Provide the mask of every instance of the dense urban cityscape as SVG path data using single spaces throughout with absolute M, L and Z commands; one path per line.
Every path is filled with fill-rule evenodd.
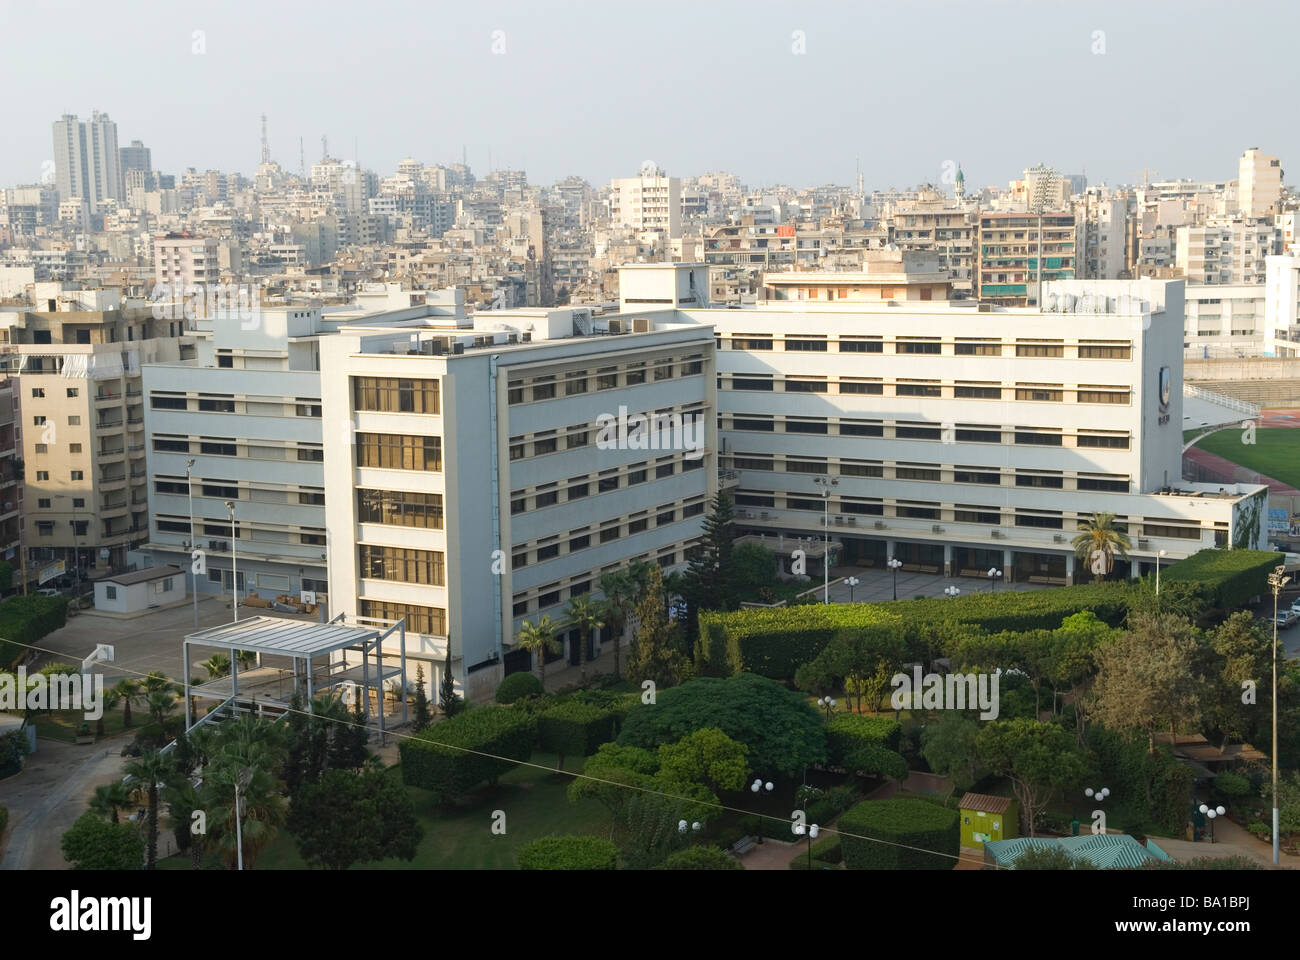
M 1142 169 L 1112 184 L 1052 156 L 1051 141 L 988 184 L 972 181 L 966 159 L 942 160 L 905 187 L 878 183 L 874 157 L 846 150 L 843 183 L 746 183 L 743 144 L 708 171 L 633 159 L 610 180 L 574 174 L 536 183 L 522 164 L 479 166 L 448 128 L 442 154 L 363 162 L 356 141 L 278 132 L 280 119 L 248 100 L 241 169 L 163 168 L 152 161 L 166 118 L 126 114 L 88 86 L 78 113 L 52 111 L 40 177 L 0 189 L 0 870 L 264 871 L 362 867 L 462 870 L 1106 870 L 1140 878 L 1099 921 L 1116 931 L 1258 931 L 1239 873 L 1300 866 L 1300 200 L 1275 143 L 1212 141 L 1219 179 Z M 60 884 L 50 930 L 128 930 L 148 940 L 150 920 Z M 1173 870 L 1230 870 L 1229 883 L 1174 904 Z

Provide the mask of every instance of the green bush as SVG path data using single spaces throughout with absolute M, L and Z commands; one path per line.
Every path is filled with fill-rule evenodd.
M 846 785 L 823 791 L 817 791 L 813 798 L 807 801 L 806 818 L 810 823 L 827 824 L 850 808 L 860 799 L 860 795 L 854 787 Z
M 538 730 L 541 749 L 559 755 L 561 768 L 564 756 L 588 756 L 595 752 L 599 745 L 610 741 L 614 738 L 617 723 L 616 712 L 576 700 L 567 700 L 552 707 L 538 717 Z
M 877 869 L 950 870 L 955 865 L 959 851 L 960 835 L 958 812 L 922 800 L 906 799 L 891 799 L 880 801 L 865 801 L 844 813 L 837 826 L 840 831 L 843 859 L 849 869 Z
M 11 669 L 28 651 L 27 645 L 35 645 L 49 633 L 65 625 L 68 600 L 63 597 L 51 597 L 33 594 L 25 596 L 14 596 L 0 603 L 0 669 Z
M 530 842 L 521 847 L 517 855 L 518 866 L 522 870 L 613 870 L 617 868 L 618 852 L 614 843 L 606 839 L 589 835 L 550 835 Z
M 484 781 L 495 782 L 498 777 L 514 767 L 513 761 L 527 761 L 530 757 L 537 738 L 536 721 L 524 712 L 500 707 L 484 707 L 460 714 L 402 741 L 399 746 L 405 784 L 431 790 L 437 804 L 449 803 L 462 796 Z
M 1247 603 L 1253 597 L 1269 593 L 1266 577 L 1283 559 L 1282 555 L 1271 551 L 1205 549 L 1164 569 L 1161 575 L 1163 583 L 1186 582 L 1195 586 L 1199 595 L 1212 607 L 1227 610 L 1239 608 Z
M 495 696 L 496 702 L 500 704 L 511 704 L 524 697 L 539 696 L 543 694 L 543 687 L 541 682 L 533 673 L 523 672 L 507 675 L 498 686 Z
M 1248 825 L 1247 830 L 1253 835 L 1262 840 L 1268 839 L 1271 835 L 1271 827 L 1267 824 L 1261 821 L 1253 821 Z
M 61 837 L 61 849 L 65 860 L 79 870 L 138 870 L 144 867 L 145 842 L 141 832 L 134 823 L 112 823 L 88 810 Z
M 831 763 L 838 765 L 847 754 L 865 745 L 877 745 L 893 751 L 898 751 L 902 724 L 889 717 L 841 713 L 835 715 L 826 725 L 828 757 Z
M 742 864 L 718 847 L 704 846 L 695 846 L 669 855 L 664 863 L 653 869 L 672 870 L 743 870 Z
M 841 837 L 837 834 L 829 834 L 813 843 L 811 849 L 813 859 L 836 865 L 841 862 L 843 858 Z
M 1234 797 L 1246 796 L 1253 792 L 1250 780 L 1245 776 L 1229 771 L 1222 771 L 1214 777 L 1214 787 L 1216 791 L 1225 796 Z

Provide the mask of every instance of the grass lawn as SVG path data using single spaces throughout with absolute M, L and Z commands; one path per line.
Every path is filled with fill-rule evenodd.
M 36 715 L 32 722 L 39 737 L 71 743 L 75 742 L 76 736 L 83 723 L 88 723 L 92 732 L 96 729 L 96 721 L 85 721 L 84 711 L 54 711 Z M 105 711 L 104 718 L 105 737 L 100 739 L 106 739 L 122 733 L 128 729 L 123 726 L 121 709 Z M 148 715 L 138 713 L 133 717 L 134 723 L 129 732 L 134 733 L 148 725 Z
M 436 812 L 426 790 L 409 788 L 424 834 L 414 861 L 389 860 L 359 865 L 355 869 L 516 869 L 515 852 L 527 842 L 552 833 L 589 833 L 607 837 L 610 817 L 603 806 L 593 800 L 571 805 L 566 794 L 572 779 L 529 767 L 518 767 L 503 776 L 495 789 L 485 787 L 472 797 L 472 804 L 447 813 Z M 256 869 L 306 869 L 292 837 L 283 831 L 256 861 Z M 506 834 L 494 835 L 491 831 L 493 810 L 503 810 L 506 815 Z M 187 855 L 158 862 L 161 869 L 190 869 Z M 531 761 L 554 768 L 556 755 L 535 752 Z M 565 758 L 565 769 L 580 773 L 586 758 Z M 400 777 L 400 768 L 392 768 L 393 776 Z
M 1300 490 L 1300 431 L 1293 428 L 1262 428 L 1257 430 L 1254 444 L 1242 443 L 1243 433 L 1239 428 L 1229 428 L 1210 435 L 1199 441 L 1196 446 L 1208 452 L 1292 486 Z

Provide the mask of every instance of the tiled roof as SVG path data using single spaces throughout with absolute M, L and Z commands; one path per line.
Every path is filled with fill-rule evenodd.
M 1005 813 L 1012 802 L 1011 798 L 967 792 L 962 798 L 959 805 L 960 809 L 970 809 L 978 811 L 1001 814 Z

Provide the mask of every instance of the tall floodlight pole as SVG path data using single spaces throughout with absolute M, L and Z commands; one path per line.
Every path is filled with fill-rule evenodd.
M 235 509 L 232 501 L 226 501 L 225 505 L 229 512 L 232 539 L 231 543 L 232 553 L 232 603 L 233 617 L 232 622 L 238 622 L 238 603 L 239 597 L 237 567 L 237 532 L 235 520 Z
M 1038 222 L 1037 241 L 1037 294 L 1036 305 L 1042 309 L 1043 239 L 1043 218 L 1046 207 L 1059 182 L 1058 175 L 1055 170 L 1041 164 L 1029 172 L 1036 174 L 1030 199 L 1030 210 L 1037 215 Z
M 1282 588 L 1292 579 L 1285 575 L 1285 565 L 1280 565 L 1266 578 L 1274 597 L 1272 677 L 1272 843 L 1273 863 L 1279 866 L 1279 828 L 1277 707 L 1278 613 L 1279 596 Z
M 829 604 L 829 501 L 830 489 L 838 485 L 838 479 L 826 476 L 814 478 L 814 482 L 822 487 L 824 503 L 824 554 L 823 558 L 824 578 L 824 604 Z
M 198 576 L 194 569 L 195 552 L 197 548 L 195 537 L 192 487 L 191 472 L 195 462 L 195 458 L 189 458 L 186 467 L 187 490 L 189 502 L 190 559 L 191 581 L 193 600 L 193 608 L 194 628 L 197 633 L 199 625 L 198 618 L 197 593 Z

